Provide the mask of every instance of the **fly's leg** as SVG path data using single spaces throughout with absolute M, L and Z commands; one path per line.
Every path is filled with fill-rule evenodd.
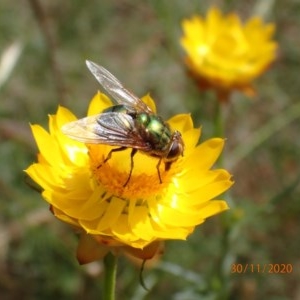
M 160 184 L 162 184 L 162 181 L 159 168 L 162 160 L 162 158 L 160 158 L 157 165 L 156 166 L 157 171 L 159 179 Z
M 131 162 L 129 175 L 124 185 L 122 186 L 125 187 L 126 187 L 127 183 L 128 184 L 131 177 L 134 165 L 134 163 L 133 158 L 136 153 L 137 153 L 137 149 L 133 148 L 132 149 L 130 156 Z
M 157 171 L 160 183 L 161 185 L 162 181 L 161 176 L 159 168 L 162 160 L 162 158 L 160 158 L 156 167 L 157 169 Z M 172 162 L 165 162 L 165 171 L 168 171 L 171 167 Z
M 104 160 L 97 168 L 98 169 L 111 158 L 113 152 L 117 152 L 122 151 L 127 149 L 128 148 L 123 146 L 118 148 L 113 149 L 109 152 L 107 156 Z
M 129 175 L 124 185 L 122 186 L 124 187 L 128 184 L 132 174 L 133 166 L 134 168 L 134 163 L 133 158 L 137 151 L 138 150 L 134 148 L 133 147 L 130 155 L 131 161 L 131 162 Z M 105 163 L 109 160 L 114 152 L 117 152 L 122 151 L 127 149 L 128 148 L 123 146 L 118 148 L 113 149 L 109 152 L 107 156 L 104 160 L 102 164 L 101 164 L 96 168 L 98 169 Z

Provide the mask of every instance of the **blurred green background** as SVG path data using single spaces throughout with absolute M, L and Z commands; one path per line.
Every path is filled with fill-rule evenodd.
M 210 219 L 196 230 L 188 240 L 167 242 L 165 254 L 160 264 L 144 271 L 144 279 L 151 292 L 144 291 L 138 282 L 139 269 L 125 258 L 121 258 L 118 272 L 117 299 L 172 299 L 176 300 L 211 299 L 300 299 L 300 188 L 299 118 L 300 114 L 300 35 L 300 0 L 200 1 L 160 0 L 148 1 L 118 0 L 92 1 L 1 0 L 0 8 L 0 194 L 0 299 L 101 299 L 102 262 L 79 266 L 75 258 L 77 238 L 70 229 L 52 216 L 45 201 L 26 185 L 23 170 L 36 159 L 37 150 L 29 128 L 29 123 L 38 123 L 47 126 L 47 115 L 55 113 L 59 103 L 68 107 L 80 117 L 84 116 L 90 99 L 100 87 L 85 66 L 85 60 L 90 59 L 106 67 L 130 89 L 140 96 L 150 92 L 157 103 L 160 114 L 166 118 L 181 112 L 191 112 L 196 125 L 203 128 L 202 140 L 213 136 L 213 117 L 214 101 L 212 93 L 199 93 L 191 79 L 187 77 L 183 63 L 183 52 L 179 44 L 182 19 L 197 13 L 204 15 L 212 3 L 217 5 L 225 12 L 236 11 L 244 21 L 253 15 L 260 15 L 267 21 L 277 23 L 276 38 L 279 44 L 278 59 L 269 71 L 254 83 L 259 95 L 252 100 L 237 92 L 225 112 L 225 136 L 227 140 L 224 162 L 227 169 L 234 175 L 235 185 L 225 197 L 233 207 L 230 211 Z M 292 264 L 292 273 L 258 273 L 257 264 L 262 267 L 267 264 Z M 254 271 L 232 273 L 233 263 L 254 266 Z

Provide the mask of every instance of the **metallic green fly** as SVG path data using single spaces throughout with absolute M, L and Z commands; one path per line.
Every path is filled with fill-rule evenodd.
M 170 127 L 162 118 L 157 115 L 140 99 L 125 89 L 119 80 L 103 67 L 96 64 L 90 61 L 86 61 L 87 66 L 91 72 L 102 86 L 112 98 L 115 105 L 106 109 L 98 115 L 86 117 L 66 124 L 62 127 L 62 132 L 71 138 L 84 143 L 91 144 L 105 144 L 118 147 L 111 150 L 105 159 L 103 163 L 107 162 L 111 157 L 114 152 L 121 151 L 131 147 L 131 164 L 129 174 L 124 186 L 125 187 L 128 183 L 131 177 L 134 166 L 134 155 L 139 151 L 152 157 L 158 158 L 158 162 L 156 166 L 160 183 L 162 183 L 159 167 L 163 160 L 166 172 L 171 166 L 183 153 L 184 145 L 180 131 L 172 131 Z

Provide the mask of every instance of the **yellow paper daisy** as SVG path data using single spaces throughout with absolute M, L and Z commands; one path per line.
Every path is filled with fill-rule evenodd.
M 229 208 L 224 200 L 211 200 L 232 186 L 231 175 L 224 169 L 210 169 L 222 151 L 224 140 L 219 138 L 213 138 L 197 146 L 200 135 L 200 129 L 195 129 L 191 118 L 188 114 L 177 115 L 168 121 L 172 129 L 180 131 L 185 144 L 184 156 L 179 158 L 167 172 L 162 163 L 159 169 L 162 181 L 160 184 L 156 167 L 158 159 L 139 152 L 134 156 L 134 166 L 129 183 L 124 187 L 130 168 L 130 149 L 113 153 L 110 159 L 103 163 L 112 147 L 100 144 L 88 145 L 71 139 L 61 132 L 61 126 L 75 120 L 75 116 L 65 108 L 59 107 L 57 113 L 49 116 L 49 133 L 39 125 L 30 126 L 39 149 L 38 162 L 31 165 L 25 172 L 43 189 L 42 196 L 51 205 L 51 210 L 56 217 L 80 230 L 82 234 L 78 250 L 78 260 L 83 263 L 100 258 L 113 248 L 115 252 L 121 250 L 141 258 L 150 258 L 161 250 L 161 242 L 170 239 L 186 239 L 193 231 L 196 226 L 204 222 L 206 218 Z M 113 104 L 104 94 L 98 93 L 91 101 L 88 112 L 88 116 L 97 114 Z M 148 104 L 153 106 L 153 100 L 148 96 L 141 99 Z
M 198 83 L 201 88 L 211 88 L 216 89 L 221 99 L 227 99 L 228 94 L 235 89 L 239 90 L 251 96 L 254 92 L 252 85 L 252 81 L 266 70 L 276 56 L 277 43 L 271 39 L 275 30 L 275 25 L 272 23 L 266 24 L 258 17 L 252 17 L 243 25 L 237 14 L 222 15 L 222 12 L 216 8 L 211 8 L 208 13 L 206 19 L 199 16 L 195 16 L 189 19 L 185 19 L 182 24 L 184 34 L 181 39 L 181 43 L 186 53 L 186 63 L 191 73 Z

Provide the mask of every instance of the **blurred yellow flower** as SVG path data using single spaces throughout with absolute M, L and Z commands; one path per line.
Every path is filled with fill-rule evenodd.
M 252 86 L 252 81 L 266 70 L 276 56 L 277 43 L 271 39 L 275 31 L 275 27 L 274 23 L 264 24 L 259 17 L 252 17 L 243 25 L 238 15 L 234 14 L 222 15 L 222 12 L 216 8 L 211 8 L 208 13 L 206 19 L 198 16 L 183 20 L 182 25 L 184 34 L 181 40 L 181 44 L 186 53 L 186 63 L 192 75 L 197 81 L 200 87 L 206 89 L 211 88 L 215 89 L 221 98 L 226 100 L 228 95 L 235 89 L 239 90 L 250 96 L 254 94 L 254 90 Z
M 184 114 L 175 116 L 168 121 L 172 128 L 181 131 L 185 146 L 184 156 L 179 158 L 167 172 L 162 163 L 160 170 L 162 181 L 160 184 L 156 167 L 158 159 L 138 152 L 134 157 L 134 166 L 129 183 L 124 187 L 130 168 L 130 149 L 114 153 L 108 161 L 103 163 L 112 147 L 98 144 L 89 145 L 70 139 L 61 132 L 61 126 L 77 119 L 67 108 L 59 107 L 57 113 L 49 116 L 49 133 L 39 125 L 30 126 L 39 149 L 38 162 L 31 165 L 24 171 L 43 189 L 42 196 L 50 204 L 52 213 L 59 219 L 70 224 L 82 232 L 77 255 L 80 262 L 84 263 L 101 258 L 109 251 L 124 251 L 136 257 L 148 259 L 162 251 L 162 241 L 170 239 L 186 239 L 193 231 L 196 225 L 202 224 L 206 218 L 229 208 L 224 200 L 211 200 L 224 192 L 233 184 L 230 174 L 224 169 L 210 169 L 222 151 L 224 140 L 216 137 L 196 146 L 200 135 L 200 129 L 194 129 L 190 115 Z M 110 99 L 99 92 L 92 100 L 87 115 L 95 115 L 111 105 Z M 147 95 L 141 99 L 153 107 L 153 100 Z

